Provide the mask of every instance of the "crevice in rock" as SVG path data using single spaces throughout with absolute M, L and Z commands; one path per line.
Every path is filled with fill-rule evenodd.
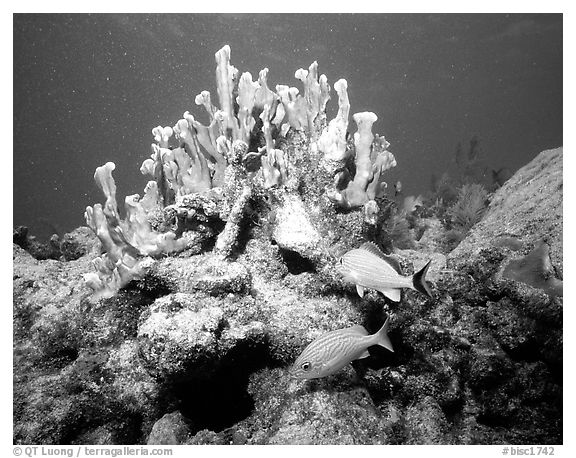
M 509 420 L 501 416 L 490 413 L 481 413 L 476 418 L 478 423 L 491 427 L 504 427 L 509 426 L 510 422 Z
M 280 253 L 286 266 L 291 274 L 296 275 L 306 272 L 312 273 L 316 273 L 316 269 L 314 263 L 310 260 L 304 257 L 298 253 L 294 251 L 280 248 Z
M 188 420 L 193 427 L 194 433 L 203 429 L 219 432 L 237 423 L 250 415 L 254 407 L 254 402 L 246 390 L 247 382 L 247 377 L 227 371 L 221 371 L 213 380 L 203 379 L 198 379 L 184 383 L 175 384 L 175 393 L 180 403 L 180 411 Z
M 510 359 L 515 362 L 533 362 L 540 361 L 542 357 L 539 352 L 540 349 L 537 342 L 531 341 L 527 341 L 512 348 L 504 342 L 499 342 L 503 350 Z
M 463 398 L 459 398 L 449 402 L 441 403 L 439 404 L 448 422 L 454 425 L 458 424 L 462 417 L 463 413 L 463 409 L 465 402 Z
M 182 376 L 166 382 L 163 387 L 164 395 L 165 413 L 175 410 L 179 410 L 185 418 L 193 434 L 205 429 L 218 433 L 232 426 L 250 416 L 254 408 L 254 402 L 247 390 L 250 375 L 254 372 L 271 364 L 268 344 L 265 338 L 243 340 L 230 349 L 223 358 L 204 365 L 200 371 L 198 367 L 191 368 Z
M 246 210 L 246 213 L 239 224 L 239 230 L 234 247 L 230 256 L 230 260 L 236 260 L 239 255 L 245 252 L 246 246 L 250 240 L 257 238 L 258 227 L 254 220 L 258 215 L 257 211 L 252 207 L 256 205 L 251 201 Z

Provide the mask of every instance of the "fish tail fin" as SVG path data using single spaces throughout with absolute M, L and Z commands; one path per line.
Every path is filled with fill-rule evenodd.
M 379 331 L 375 334 L 376 338 L 376 344 L 381 346 L 393 352 L 394 350 L 391 342 L 388 336 L 389 317 L 388 316 L 385 322 Z
M 431 263 L 431 259 L 420 271 L 413 275 L 412 282 L 413 280 L 413 285 L 414 289 L 427 296 L 432 298 L 432 293 L 430 287 L 426 281 L 425 277 L 429 267 Z

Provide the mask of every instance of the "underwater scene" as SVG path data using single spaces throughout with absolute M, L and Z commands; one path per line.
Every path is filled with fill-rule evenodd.
M 13 444 L 283 445 L 314 444 L 563 444 L 563 275 L 562 14 L 95 14 L 14 14 Z

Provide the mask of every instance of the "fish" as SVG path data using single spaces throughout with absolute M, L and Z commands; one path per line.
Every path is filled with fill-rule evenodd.
M 396 196 L 402 193 L 402 184 L 400 180 L 399 179 L 395 185 L 394 184 L 395 190 L 395 196 Z
M 369 357 L 368 347 L 378 345 L 394 352 L 388 333 L 389 316 L 379 331 L 371 335 L 363 326 L 359 325 L 327 332 L 310 343 L 295 361 L 289 370 L 290 377 L 301 380 L 326 377 L 335 373 L 354 360 Z
M 356 284 L 357 293 L 360 297 L 364 296 L 365 289 L 371 289 L 379 291 L 394 302 L 400 302 L 400 292 L 403 287 L 415 290 L 427 296 L 432 297 L 431 289 L 425 279 L 431 260 L 419 271 L 412 276 L 403 276 L 398 262 L 393 257 L 385 255 L 373 242 L 366 242 L 358 248 L 347 252 L 340 258 L 338 268 L 345 281 Z

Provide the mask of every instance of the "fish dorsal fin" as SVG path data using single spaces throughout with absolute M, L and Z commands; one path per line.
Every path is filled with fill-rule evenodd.
M 362 249 L 382 258 L 385 256 L 383 252 L 379 249 L 375 243 L 371 242 L 364 242 L 360 247 L 360 249 Z
M 369 334 L 365 327 L 361 325 L 355 325 L 351 327 L 350 326 L 349 330 L 359 334 L 365 336 Z
M 387 289 L 380 289 L 380 293 L 381 292 L 387 297 L 391 300 L 395 302 L 399 302 L 400 300 L 400 289 L 393 288 L 389 288 Z
M 401 267 L 398 261 L 394 258 L 383 253 L 377 246 L 377 245 L 372 242 L 366 242 L 360 246 L 360 249 L 364 250 L 378 257 L 383 260 L 387 263 L 400 275 L 402 275 Z

